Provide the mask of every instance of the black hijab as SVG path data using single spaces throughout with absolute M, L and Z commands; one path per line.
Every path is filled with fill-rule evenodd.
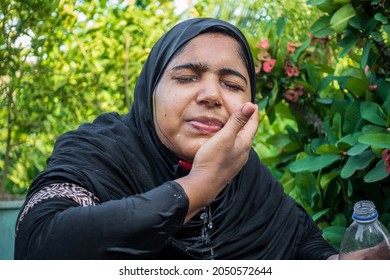
M 62 182 L 74 183 L 92 192 L 103 202 L 145 192 L 175 178 L 185 175 L 186 171 L 178 165 L 179 159 L 160 142 L 155 131 L 153 119 L 153 92 L 165 68 L 177 50 L 193 38 L 202 33 L 223 30 L 235 38 L 242 46 L 250 78 L 253 101 L 255 92 L 255 74 L 251 51 L 242 33 L 234 26 L 226 22 L 215 19 L 200 18 L 188 20 L 178 24 L 163 36 L 152 49 L 136 84 L 134 102 L 130 113 L 122 116 L 115 113 L 103 114 L 92 123 L 83 124 L 76 130 L 63 134 L 56 142 L 52 156 L 48 159 L 47 168 L 35 179 L 30 188 L 29 196 L 48 184 Z M 171 245 L 166 248 L 167 254 L 162 251 L 161 257 L 184 258 L 232 258 L 255 259 L 266 258 L 270 259 L 289 258 L 294 254 L 294 241 L 296 237 L 299 218 L 294 203 L 283 194 L 283 189 L 259 160 L 256 154 L 252 149 L 248 162 L 242 170 L 209 207 L 182 228 L 172 239 Z M 207 218 L 207 241 L 196 238 L 205 228 L 205 214 Z

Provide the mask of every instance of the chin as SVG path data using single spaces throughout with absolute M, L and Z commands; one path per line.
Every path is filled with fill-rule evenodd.
M 172 150 L 178 157 L 184 160 L 192 163 L 197 153 L 200 148 L 209 138 L 205 139 L 206 138 L 195 139 L 191 137 L 188 138 L 184 139 L 183 137 L 180 142 L 180 146 L 176 146 L 177 148 Z
M 180 156 L 179 157 L 184 160 L 188 162 L 193 162 L 193 161 L 195 157 L 196 153 L 187 153 L 189 152 L 185 153 Z
M 193 147 L 192 145 L 191 149 L 188 145 L 186 149 L 185 146 L 182 150 L 183 152 L 179 157 L 186 161 L 190 162 L 194 162 L 193 161 L 201 145 L 196 146 L 198 147 Z

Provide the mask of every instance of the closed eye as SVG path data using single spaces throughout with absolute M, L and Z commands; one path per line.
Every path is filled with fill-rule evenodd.
M 180 83 L 184 84 L 198 81 L 198 77 L 196 76 L 181 76 L 177 77 L 174 77 L 173 79 Z
M 228 82 L 222 81 L 221 80 L 221 84 L 229 89 L 229 90 L 234 91 L 243 91 L 244 89 L 243 87 L 235 83 Z

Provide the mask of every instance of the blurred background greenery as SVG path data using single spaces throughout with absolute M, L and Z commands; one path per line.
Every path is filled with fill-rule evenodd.
M 322 229 L 325 237 L 337 248 L 346 228 L 351 221 L 352 206 L 357 200 L 370 199 L 377 205 L 381 220 L 390 230 L 390 41 L 390 0 L 308 0 L 290 1 L 274 0 L 200 0 L 196 1 L 148 0 L 109 1 L 31 0 L 25 1 L 1 0 L 0 8 L 0 196 L 25 194 L 32 179 L 43 169 L 57 136 L 95 118 L 100 113 L 114 111 L 125 114 L 131 106 L 136 79 L 151 48 L 159 37 L 179 21 L 191 17 L 214 17 L 226 20 L 238 26 L 248 38 L 256 62 L 257 76 L 257 101 L 261 110 L 261 121 L 254 145 L 261 158 L 283 184 L 286 192 L 303 205 Z

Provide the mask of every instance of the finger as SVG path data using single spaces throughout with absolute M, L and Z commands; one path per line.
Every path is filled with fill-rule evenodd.
M 237 135 L 247 123 L 251 118 L 254 113 L 257 112 L 257 106 L 252 103 L 248 102 L 243 105 L 240 110 L 237 111 L 233 113 L 230 117 L 223 130 L 224 130 L 227 135 L 227 136 L 235 138 Z
M 259 122 L 258 108 L 255 104 L 254 107 L 255 111 L 252 114 L 247 122 L 240 131 L 239 134 L 240 137 L 244 139 L 247 139 L 252 142 L 255 134 L 256 134 L 258 128 Z

